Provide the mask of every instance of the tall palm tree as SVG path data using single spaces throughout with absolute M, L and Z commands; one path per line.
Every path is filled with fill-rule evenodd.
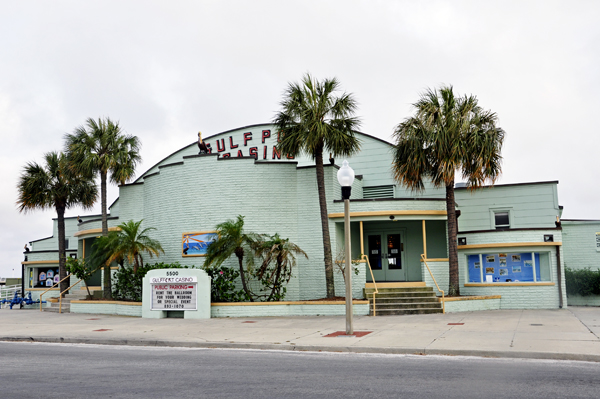
M 238 260 L 241 280 L 244 292 L 249 300 L 253 302 L 253 297 L 247 285 L 247 279 L 243 264 L 244 257 L 246 253 L 252 255 L 252 249 L 260 238 L 257 234 L 244 232 L 244 216 L 238 215 L 235 221 L 231 219 L 217 225 L 216 228 L 218 238 L 208 246 L 204 263 L 204 267 L 214 266 L 218 266 L 235 254 Z
M 153 227 L 141 229 L 142 220 L 135 222 L 131 220 L 119 225 L 119 230 L 110 232 L 108 236 L 99 238 L 95 249 L 105 252 L 106 259 L 104 263 L 110 265 L 114 261 L 119 261 L 123 259 L 127 259 L 128 263 L 133 266 L 133 273 L 136 274 L 139 268 L 144 266 L 142 254 L 147 253 L 151 258 L 155 255 L 158 257 L 164 251 L 159 241 L 151 238 L 147 234 L 150 230 L 157 230 Z
M 444 86 L 437 90 L 428 89 L 414 105 L 415 115 L 396 126 L 394 134 L 396 142 L 393 152 L 393 171 L 396 181 L 415 191 L 422 191 L 424 187 L 423 179 L 430 179 L 435 187 L 445 187 L 446 195 L 450 284 L 450 294 L 459 295 L 459 280 L 457 246 L 457 225 L 454 190 L 455 176 L 457 172 L 462 174 L 470 189 L 478 188 L 487 181 L 494 183 L 501 173 L 501 153 L 505 132 L 497 126 L 498 119 L 495 113 L 481 108 L 475 96 L 455 97 L 452 86 Z
M 99 174 L 101 183 L 102 235 L 108 236 L 107 207 L 107 179 L 116 184 L 124 184 L 134 176 L 135 166 L 141 159 L 139 152 L 140 144 L 137 137 L 123 134 L 118 122 L 114 122 L 107 118 L 100 118 L 96 120 L 88 118 L 85 126 L 77 127 L 73 133 L 65 135 L 66 149 L 73 162 L 72 164 L 79 172 L 91 175 Z M 105 266 L 104 271 L 104 285 L 103 296 L 106 300 L 111 298 L 111 281 L 110 266 Z
M 289 238 L 285 239 L 281 238 L 278 234 L 276 234 L 263 241 L 259 241 L 254 249 L 257 255 L 262 257 L 263 261 L 261 265 L 256 272 L 257 277 L 271 287 L 271 292 L 268 297 L 267 301 L 271 301 L 275 298 L 281 300 L 285 292 L 284 283 L 288 283 L 292 276 L 292 270 L 296 265 L 296 255 L 304 255 L 308 260 L 308 255 L 297 245 L 291 242 Z M 274 267 L 271 266 L 274 261 Z
M 273 121 L 279 132 L 280 141 L 277 145 L 278 149 L 283 153 L 294 156 L 304 153 L 313 158 L 316 164 L 316 173 L 320 210 L 326 280 L 326 287 L 327 297 L 335 296 L 332 255 L 327 210 L 327 204 L 324 179 L 323 158 L 323 153 L 330 153 L 334 156 L 350 156 L 360 150 L 360 142 L 354 132 L 360 124 L 359 119 L 354 116 L 357 106 L 356 102 L 351 94 L 343 93 L 338 95 L 339 83 L 337 79 L 326 79 L 320 82 L 312 78 L 311 74 L 306 74 L 303 78 L 301 83 L 290 83 L 281 102 L 281 110 L 276 115 Z
M 57 213 L 58 229 L 59 276 L 62 281 L 66 276 L 65 224 L 64 219 L 65 210 L 73 206 L 80 205 L 85 208 L 91 208 L 97 199 L 97 187 L 91 178 L 78 174 L 70 168 L 67 158 L 63 153 L 49 152 L 44 155 L 45 165 L 32 162 L 27 163 L 20 176 L 17 187 L 18 191 L 17 205 L 20 212 L 26 212 L 38 209 L 55 209 Z M 62 293 L 70 286 L 67 280 L 61 282 L 60 289 Z

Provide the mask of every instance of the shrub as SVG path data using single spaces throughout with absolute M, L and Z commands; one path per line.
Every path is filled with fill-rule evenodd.
M 235 280 L 239 277 L 240 273 L 238 270 L 221 266 L 215 267 L 202 267 L 212 279 L 211 288 L 211 302 L 237 302 L 246 300 L 247 298 L 246 294 L 243 289 L 239 290 L 236 290 Z
M 590 268 L 578 269 L 577 270 L 566 267 L 565 270 L 566 290 L 568 295 L 578 295 L 583 296 L 596 295 L 600 295 L 600 270 L 593 271 Z
M 142 287 L 143 279 L 150 270 L 161 269 L 169 269 L 194 268 L 194 266 L 189 267 L 181 265 L 177 262 L 169 264 L 161 262 L 153 265 L 145 265 L 138 268 L 137 273 L 133 273 L 133 267 L 123 266 L 119 268 L 115 275 L 116 281 L 113 285 L 112 295 L 115 299 L 138 302 L 142 302 Z

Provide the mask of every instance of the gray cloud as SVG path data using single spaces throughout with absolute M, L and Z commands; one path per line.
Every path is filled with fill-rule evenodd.
M 600 189 L 595 183 L 595 160 L 600 138 L 594 131 L 594 117 L 599 105 L 598 47 L 600 6 L 592 1 L 459 2 L 317 1 L 299 2 L 243 1 L 100 1 L 8 2 L 0 6 L 0 102 L 1 166 L 0 215 L 2 219 L 0 275 L 8 275 L 20 262 L 23 243 L 50 235 L 53 212 L 36 212 L 21 216 L 16 210 L 16 182 L 22 166 L 30 160 L 40 161 L 44 152 L 62 149 L 62 137 L 90 117 L 108 116 L 119 120 L 127 132 L 141 137 L 143 162 L 138 174 L 171 152 L 193 141 L 199 129 L 206 135 L 249 124 L 269 121 L 274 115 L 286 84 L 309 71 L 319 78 L 337 76 L 346 90 L 354 93 L 360 104 L 364 132 L 389 140 L 395 125 L 411 114 L 410 105 L 425 88 L 452 83 L 458 93 L 477 94 L 482 106 L 497 112 L 507 135 L 502 183 L 560 179 L 559 197 L 567 218 L 600 218 L 596 204 Z M 108 197 L 111 203 L 119 193 L 113 186 Z

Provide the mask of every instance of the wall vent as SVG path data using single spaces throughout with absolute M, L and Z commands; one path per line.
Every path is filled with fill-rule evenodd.
M 384 186 L 379 186 L 363 187 L 363 199 L 377 199 L 390 198 L 394 198 L 394 185 L 386 185 Z

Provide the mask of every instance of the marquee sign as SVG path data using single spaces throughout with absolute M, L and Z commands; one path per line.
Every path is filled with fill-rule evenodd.
M 152 303 L 151 301 L 151 310 L 197 310 L 197 277 L 175 277 L 154 277 L 150 279 Z
M 209 138 L 204 141 L 208 147 L 209 153 L 216 153 L 220 156 L 225 158 L 230 157 L 241 157 L 248 156 L 253 157 L 258 160 L 278 160 L 295 159 L 291 156 L 283 155 L 277 150 L 271 130 L 265 129 L 260 132 L 254 132 L 250 131 L 242 133 L 233 134 L 222 138 Z M 280 141 L 278 133 L 276 142 Z

